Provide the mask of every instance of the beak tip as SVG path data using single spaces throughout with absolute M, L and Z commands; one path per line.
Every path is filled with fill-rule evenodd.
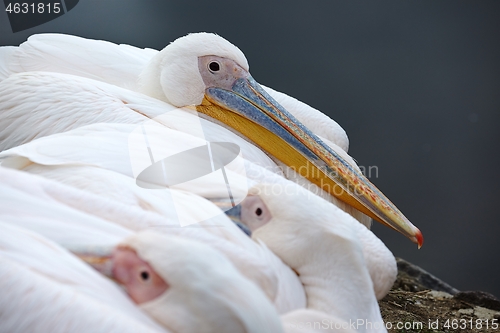
M 422 247 L 424 240 L 423 236 L 421 232 L 418 228 L 416 228 L 414 240 L 416 244 L 417 243 L 419 250 Z

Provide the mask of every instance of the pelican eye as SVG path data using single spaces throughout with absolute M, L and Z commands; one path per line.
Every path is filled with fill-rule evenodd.
M 140 274 L 140 275 L 142 279 L 142 280 L 147 281 L 149 278 L 149 273 L 146 271 L 142 271 Z
M 261 208 L 257 208 L 255 212 L 257 216 L 261 216 L 262 214 L 262 209 Z
M 211 72 L 218 72 L 220 69 L 220 64 L 218 62 L 214 61 L 213 61 L 209 63 L 208 67 Z

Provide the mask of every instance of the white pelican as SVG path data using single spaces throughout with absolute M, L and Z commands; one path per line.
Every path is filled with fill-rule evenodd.
M 308 308 L 334 313 L 346 319 L 364 318 L 373 322 L 381 322 L 377 299 L 371 291 L 374 283 L 382 298 L 392 286 L 397 272 L 395 260 L 392 254 L 374 234 L 358 223 L 350 216 L 336 207 L 302 189 L 298 190 L 292 195 L 286 193 L 284 188 L 276 185 L 262 184 L 251 189 L 250 196 L 241 204 L 240 219 L 251 231 L 252 238 L 263 242 L 288 265 L 296 271 L 306 291 Z M 350 299 L 353 303 L 333 304 L 331 299 Z M 319 255 L 325 254 L 343 253 L 343 256 Z M 315 207 L 315 212 L 311 211 L 308 207 Z M 286 210 L 280 208 L 286 206 Z
M 126 238 L 114 252 L 113 276 L 125 285 L 126 290 L 140 300 L 140 308 L 135 307 L 118 287 L 65 250 L 49 240 L 27 230 L 0 222 L 3 231 L 0 240 L 0 290 L 3 296 L 0 302 L 0 332 L 7 332 L 141 332 L 176 332 L 180 333 L 201 332 L 255 333 L 268 332 L 283 332 L 283 326 L 275 309 L 256 285 L 242 276 L 226 258 L 208 246 L 178 237 L 162 235 L 152 232 L 145 232 Z M 147 261 L 134 258 L 132 250 Z M 158 325 L 145 314 L 150 316 L 163 326 Z
M 147 118 L 153 118 L 171 108 L 195 105 L 198 112 L 216 122 L 230 128 L 261 148 L 279 164 L 287 166 L 320 188 L 364 213 L 402 233 L 420 246 L 423 241 L 422 235 L 383 194 L 370 183 L 345 157 L 340 147 L 347 148 L 345 133 L 333 121 L 326 121 L 332 128 L 326 131 L 324 127 L 325 116 L 290 100 L 288 104 L 309 111 L 296 114 L 305 124 L 333 140 L 335 145 L 327 145 L 272 98 L 249 74 L 247 60 L 239 49 L 222 38 L 213 34 L 199 33 L 180 38 L 158 53 L 100 42 L 95 45 L 97 52 L 92 58 L 88 51 L 80 54 L 88 45 L 80 39 L 57 36 L 42 37 L 24 48 L 4 47 L 0 53 L 2 59 L 1 76 L 6 77 L 0 85 L 0 108 L 3 112 L 0 137 L 1 149 L 9 148 L 39 137 L 98 122 L 115 122 L 138 123 Z M 36 72 L 31 70 L 44 70 L 70 73 L 110 82 L 143 92 L 138 95 L 108 84 L 60 74 Z M 121 65 L 117 58 L 112 58 L 112 64 L 106 57 L 114 52 L 127 53 L 130 60 Z M 140 59 L 121 75 L 114 75 L 136 59 Z M 99 104 L 104 94 L 108 99 L 106 105 Z M 39 97 L 42 93 L 48 100 L 39 104 Z M 82 99 L 82 94 L 89 93 L 95 97 Z M 77 52 L 78 58 L 73 61 L 68 59 Z M 69 43 L 69 47 L 61 47 L 62 43 Z M 140 80 L 136 77 L 141 67 Z M 287 97 L 278 94 L 282 101 Z M 160 106 L 158 100 L 167 102 Z M 149 100 L 145 95 L 155 97 Z M 66 112 L 56 112 L 61 108 Z M 135 110 L 138 105 L 142 111 Z

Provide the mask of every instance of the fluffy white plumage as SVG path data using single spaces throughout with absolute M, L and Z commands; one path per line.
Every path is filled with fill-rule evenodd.
M 0 168 L 0 177 L 2 181 L 0 197 L 0 221 L 27 228 L 71 249 L 77 250 L 95 246 L 114 246 L 125 237 L 142 230 L 150 229 L 199 241 L 213 247 L 226 255 L 242 274 L 258 285 L 275 305 L 280 313 L 284 313 L 305 306 L 305 297 L 299 281 L 291 269 L 285 265 L 266 247 L 253 242 L 236 227 L 222 212 L 211 220 L 201 222 L 194 228 L 181 228 L 176 221 L 175 212 L 164 208 L 169 196 L 159 191 L 147 191 L 127 184 L 127 178 L 92 167 L 45 169 L 41 167 L 35 172 L 49 178 L 56 177 L 64 183 L 76 186 L 80 183 L 94 184 L 104 181 L 105 188 L 74 188 L 51 180 L 5 168 Z M 198 196 L 185 192 L 185 203 L 191 212 L 194 205 L 200 210 L 218 209 L 213 204 Z M 129 197 L 119 195 L 125 192 Z
M 1 222 L 3 233 L 0 239 L 0 290 L 4 296 L 0 302 L 0 332 L 28 332 L 39 331 L 62 332 L 155 332 L 256 332 L 282 332 L 282 325 L 276 310 L 258 287 L 240 274 L 228 260 L 211 247 L 177 237 L 167 236 L 151 231 L 131 236 L 120 243 L 134 249 L 144 258 L 154 264 L 155 268 L 169 283 L 169 290 L 160 297 L 137 308 L 116 285 L 93 270 L 70 253 L 51 241 L 29 231 Z M 145 315 L 149 315 L 163 325 L 163 329 Z

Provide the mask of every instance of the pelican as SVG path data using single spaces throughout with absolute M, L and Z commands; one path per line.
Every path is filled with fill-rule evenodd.
M 240 221 L 249 228 L 253 239 L 264 243 L 289 266 L 296 271 L 304 287 L 307 297 L 307 308 L 337 315 L 345 320 L 355 321 L 361 318 L 378 326 L 380 331 L 385 331 L 376 296 L 372 291 L 373 285 L 385 295 L 394 282 L 397 271 L 392 253 L 367 229 L 337 207 L 301 188 L 296 188 L 297 192 L 289 195 L 282 186 L 259 184 L 251 189 L 250 194 L 242 203 L 238 211 Z M 318 211 L 313 212 L 307 207 L 316 207 Z M 334 254 L 342 252 L 341 256 L 317 254 Z M 330 300 L 350 300 L 337 303 Z M 376 259 L 373 252 L 378 254 Z M 284 205 L 286 210 L 280 209 Z
M 324 116 L 318 116 L 319 112 L 309 109 L 306 118 L 304 113 L 296 112 L 305 125 L 283 107 L 251 77 L 247 60 L 239 49 L 221 37 L 213 34 L 199 33 L 179 38 L 159 52 L 97 42 L 94 49 L 103 49 L 90 60 L 80 54 L 76 65 L 67 58 L 58 64 L 58 51 L 67 56 L 86 49 L 86 42 L 66 36 L 45 36 L 28 43 L 25 49 L 12 47 L 3 48 L 0 54 L 2 61 L 1 75 L 5 78 L 0 85 L 0 107 L 3 111 L 0 149 L 10 148 L 36 138 L 98 122 L 120 122 L 135 123 L 154 118 L 172 107 L 181 108 L 192 106 L 200 115 L 241 135 L 272 157 L 274 162 L 290 169 L 297 178 L 304 178 L 329 194 L 382 223 L 400 232 L 421 247 L 423 240 L 422 234 L 389 200 L 354 167 L 341 147 L 347 148 L 345 133 L 331 121 L 326 122 L 333 127 L 329 131 L 320 126 L 313 126 L 321 134 L 330 133 L 329 137 L 335 141 L 330 146 L 305 126 L 315 122 L 325 123 Z M 123 66 L 110 64 L 108 60 L 102 60 L 112 50 L 139 59 L 131 69 L 110 81 L 109 77 L 122 70 Z M 98 82 L 86 80 L 80 77 L 44 72 L 26 72 L 25 68 L 70 73 L 102 80 Z M 42 95 L 51 98 L 44 103 L 34 105 L 29 97 Z M 139 91 L 140 95 L 103 82 L 122 81 L 122 86 Z M 104 94 L 115 103 L 98 104 Z M 89 93 L 95 98 L 82 100 L 82 94 Z M 95 65 L 100 61 L 109 66 Z M 142 111 L 135 110 L 140 104 Z M 66 112 L 55 112 L 61 108 Z M 61 47 L 67 41 L 69 46 Z M 288 99 L 280 95 L 282 101 Z M 142 69 L 137 77 L 138 68 Z M 109 67 L 112 73 L 107 75 Z M 303 104 L 298 109 L 304 110 Z
M 51 241 L 31 231 L 0 222 L 2 233 L 0 240 L 0 288 L 3 296 L 0 302 L 0 332 L 31 332 L 35 331 L 58 332 L 178 332 L 225 332 L 236 333 L 283 332 L 283 325 L 275 309 L 258 287 L 239 273 L 226 258 L 210 247 L 194 241 L 145 231 L 127 238 L 120 243 L 113 254 L 115 261 L 113 267 L 114 276 L 124 285 L 128 293 L 136 295 L 135 300 L 139 300 L 139 308 L 112 282 L 86 265 L 78 258 Z M 137 255 L 147 258 L 148 262 L 140 259 Z

